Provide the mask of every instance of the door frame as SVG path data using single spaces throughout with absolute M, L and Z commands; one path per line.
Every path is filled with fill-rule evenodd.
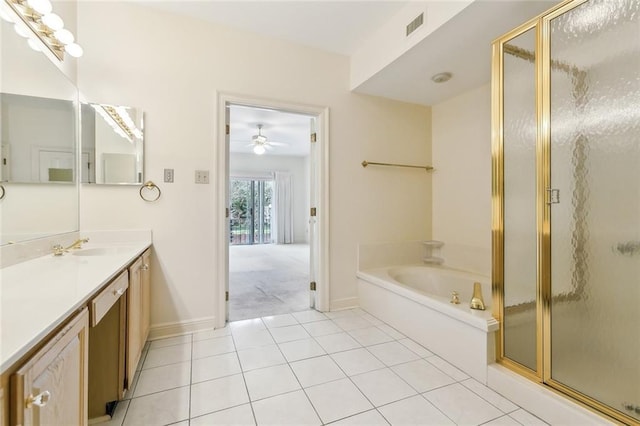
M 330 298 L 329 263 L 329 108 L 325 107 L 299 104 L 218 91 L 216 100 L 217 120 L 214 159 L 214 188 L 215 193 L 214 206 L 214 251 L 215 261 L 214 283 L 217 300 L 215 307 L 215 328 L 225 327 L 227 313 L 226 288 L 229 277 L 229 219 L 226 215 L 229 183 L 229 149 L 226 134 L 226 113 L 228 105 L 237 105 L 306 114 L 317 118 L 316 135 L 315 176 L 317 220 L 316 242 L 310 240 L 310 244 L 316 244 L 316 286 L 315 309 L 319 311 L 328 311 Z

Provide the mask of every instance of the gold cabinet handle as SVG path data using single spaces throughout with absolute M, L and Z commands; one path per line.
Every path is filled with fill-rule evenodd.
M 114 290 L 113 292 L 114 296 L 122 296 L 124 294 L 125 290 L 124 288 L 120 288 L 122 289 Z
M 145 264 L 141 266 L 141 270 L 146 271 L 150 270 L 149 269 L 149 265 Z
M 44 391 L 39 394 L 35 396 L 31 395 L 27 398 L 26 403 L 26 408 L 32 408 L 32 406 L 45 407 L 49 401 L 51 397 L 51 393 L 48 391 Z

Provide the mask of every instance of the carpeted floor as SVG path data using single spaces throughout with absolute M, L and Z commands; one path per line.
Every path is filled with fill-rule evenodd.
M 290 244 L 284 245 L 267 244 L 263 245 L 233 245 L 229 247 L 229 321 L 283 314 L 309 309 L 309 246 L 305 244 Z

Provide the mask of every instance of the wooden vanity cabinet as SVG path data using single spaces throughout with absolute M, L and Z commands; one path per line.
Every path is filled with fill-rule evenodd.
M 149 267 L 150 257 L 150 249 L 141 255 L 129 268 L 129 287 L 127 301 L 127 344 L 126 367 L 126 381 L 129 387 L 132 382 L 149 332 L 150 314 L 150 271 Z
M 84 308 L 67 325 L 47 342 L 44 347 L 28 358 L 11 378 L 11 425 L 88 425 L 87 397 L 88 389 L 88 310 Z

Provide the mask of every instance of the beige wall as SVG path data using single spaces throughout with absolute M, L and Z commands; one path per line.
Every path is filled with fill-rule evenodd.
M 163 196 L 156 204 L 145 203 L 138 197 L 138 188 L 83 186 L 81 193 L 81 229 L 152 228 L 155 250 L 152 320 L 154 325 L 212 319 L 216 298 L 214 291 L 214 262 L 216 254 L 212 237 L 218 212 L 214 212 L 215 189 L 214 150 L 216 130 L 216 95 L 219 91 L 295 103 L 330 107 L 330 297 L 333 308 L 356 303 L 356 247 L 359 242 L 415 240 L 430 237 L 431 211 L 431 176 L 416 170 L 361 168 L 361 160 L 420 163 L 430 164 L 430 108 L 349 93 L 349 58 L 191 19 L 171 15 L 135 4 L 115 2 L 80 2 L 78 12 L 79 40 L 86 50 L 78 68 L 80 89 L 90 101 L 138 106 L 145 110 L 146 144 L 146 178 L 159 183 Z M 211 170 L 212 185 L 194 185 L 193 176 L 195 169 Z M 175 168 L 175 184 L 162 184 L 162 168 Z
M 491 234 L 491 148 L 490 85 L 488 84 L 433 106 L 432 112 L 433 128 L 432 140 L 433 163 L 436 170 L 433 177 L 433 238 L 445 242 L 445 249 L 457 246 L 465 252 L 481 256 L 485 273 L 490 269 Z M 476 265 L 470 265 L 477 271 Z M 469 262 L 477 260 L 469 258 Z

